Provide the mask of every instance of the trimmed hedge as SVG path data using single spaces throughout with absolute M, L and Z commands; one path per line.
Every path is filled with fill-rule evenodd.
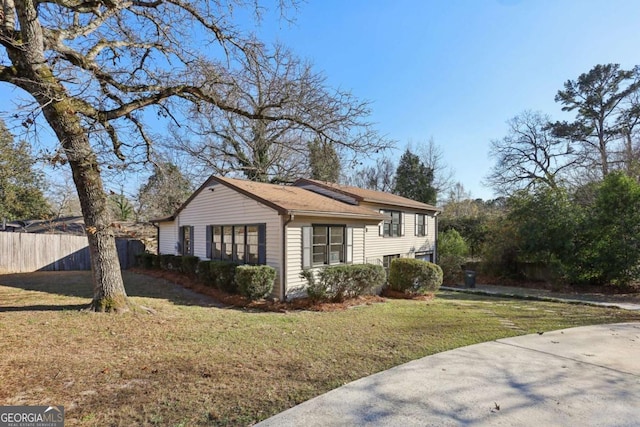
M 206 286 L 215 287 L 215 284 L 212 279 L 211 270 L 210 265 L 212 261 L 203 260 L 205 261 L 199 261 L 197 265 L 197 271 L 196 273 L 199 281 L 206 285 Z
M 270 266 L 262 265 L 257 266 L 245 265 L 240 265 L 235 270 L 235 282 L 240 294 L 252 300 L 262 299 L 268 297 L 272 292 L 276 276 L 276 270 Z
M 160 266 L 163 270 L 176 271 L 181 271 L 182 257 L 171 254 L 163 254 L 159 256 L 160 260 Z
M 212 281 L 215 285 L 215 287 L 228 293 L 237 294 L 238 290 L 235 280 L 235 271 L 239 264 L 223 261 L 211 261 L 209 265 L 210 269 L 210 273 Z
M 181 272 L 190 276 L 195 276 L 197 271 L 197 267 L 200 260 L 199 257 L 187 255 L 181 257 Z
M 137 263 L 138 266 L 145 269 L 150 269 L 157 268 L 159 264 L 159 257 L 151 253 L 145 252 L 136 255 Z
M 388 280 L 391 289 L 397 291 L 408 293 L 422 294 L 436 292 L 442 284 L 443 278 L 443 273 L 441 267 L 430 262 L 411 258 L 398 258 L 391 261 Z
M 330 300 L 338 302 L 347 298 L 351 298 L 366 294 L 374 293 L 375 290 L 381 289 L 385 282 L 386 278 L 385 272 L 382 266 L 370 264 L 355 264 L 351 265 L 342 265 L 326 267 L 317 272 L 317 277 L 312 270 L 305 270 L 300 275 L 308 281 L 307 292 L 308 297 L 313 300 Z

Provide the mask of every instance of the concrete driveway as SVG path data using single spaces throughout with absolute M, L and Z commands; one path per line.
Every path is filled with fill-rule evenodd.
M 640 426 L 640 322 L 575 328 L 499 340 L 465 347 L 423 358 L 356 381 L 310 400 L 262 422 L 258 426 L 441 426 L 474 425 L 513 426 Z

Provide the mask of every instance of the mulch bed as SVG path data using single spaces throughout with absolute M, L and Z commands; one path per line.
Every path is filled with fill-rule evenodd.
M 340 302 L 323 302 L 313 301 L 308 298 L 297 298 L 285 302 L 275 299 L 252 301 L 242 296 L 230 294 L 203 284 L 196 279 L 178 272 L 162 270 L 153 270 L 136 268 L 129 271 L 170 281 L 200 294 L 208 296 L 227 306 L 239 308 L 250 309 L 272 312 L 284 312 L 296 310 L 304 310 L 326 312 L 344 310 L 353 307 L 385 302 L 387 298 L 396 299 L 410 299 L 424 301 L 428 301 L 434 298 L 434 294 L 424 295 L 409 295 L 399 292 L 385 290 L 382 296 L 368 295 L 350 298 Z

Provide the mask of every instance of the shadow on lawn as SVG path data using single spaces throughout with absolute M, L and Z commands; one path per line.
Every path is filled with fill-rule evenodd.
M 25 295 L 19 299 L 25 302 L 23 306 L 18 305 L 6 306 L 3 302 L 2 292 L 0 290 L 0 312 L 11 311 L 49 311 L 76 310 L 83 309 L 90 305 L 93 294 L 92 276 L 90 271 L 62 271 L 58 272 L 38 272 L 0 275 L 0 286 L 10 287 L 27 291 L 34 291 L 57 295 L 87 299 L 86 303 L 80 304 L 70 304 L 65 301 L 60 304 L 47 304 L 46 298 L 41 298 L 36 295 Z M 123 278 L 127 295 L 131 297 L 162 299 L 180 305 L 210 307 L 221 305 L 211 297 L 197 293 L 165 280 L 131 272 L 123 271 Z
M 0 313 L 5 312 L 14 312 L 37 311 L 79 311 L 87 308 L 88 304 L 76 304 L 74 305 L 36 305 L 14 306 L 0 306 Z
M 461 292 L 447 291 L 440 291 L 436 293 L 436 299 L 449 300 L 472 301 L 483 301 L 502 300 L 511 299 L 508 297 L 500 296 L 496 295 L 482 294 L 474 294 Z

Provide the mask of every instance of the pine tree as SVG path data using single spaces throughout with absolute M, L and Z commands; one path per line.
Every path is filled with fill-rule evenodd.
M 340 159 L 333 144 L 329 142 L 324 142 L 316 138 L 314 141 L 309 143 L 309 164 L 311 172 L 311 178 L 322 181 L 333 182 L 335 183 L 339 181 L 341 168 Z
M 422 162 L 418 156 L 407 149 L 401 158 L 397 168 L 396 173 L 394 193 L 420 202 L 431 204 L 435 204 L 437 194 L 432 185 L 434 177 L 433 170 L 429 168 Z
M 138 194 L 138 202 L 140 206 L 140 214 L 142 218 L 147 219 L 157 218 L 172 215 L 191 194 L 192 190 L 191 184 L 184 176 L 176 165 L 170 162 L 163 162 L 154 166 L 154 172 L 149 178 L 146 184 L 141 187 Z
M 43 194 L 44 179 L 41 173 L 34 169 L 35 161 L 31 155 L 31 146 L 25 141 L 15 142 L 13 136 L 8 130 L 4 122 L 0 121 L 0 219 L 14 220 L 21 219 L 42 219 L 49 215 L 50 210 Z

